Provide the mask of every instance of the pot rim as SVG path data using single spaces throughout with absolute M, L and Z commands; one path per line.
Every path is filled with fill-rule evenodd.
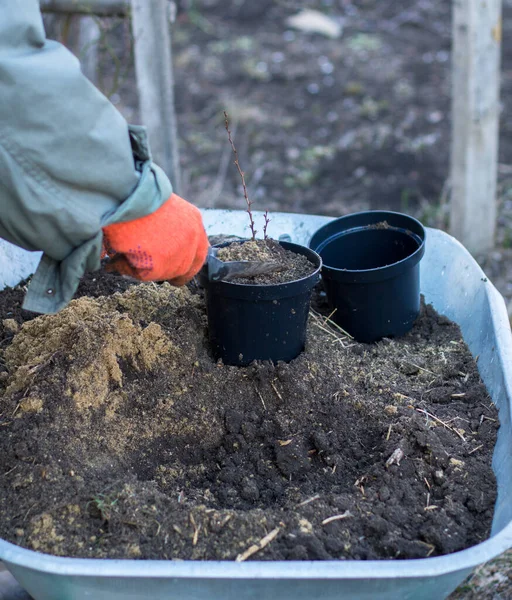
M 308 246 L 319 254 L 330 244 L 335 242 L 344 235 L 350 232 L 358 233 L 368 231 L 372 225 L 384 220 L 389 221 L 390 227 L 412 238 L 418 243 L 418 247 L 410 254 L 401 260 L 385 265 L 368 269 L 345 269 L 331 266 L 323 262 L 323 275 L 334 279 L 359 283 L 379 281 L 396 277 L 406 269 L 414 267 L 421 259 L 425 252 L 426 231 L 421 222 L 410 215 L 393 211 L 376 210 L 352 213 L 331 221 L 317 230 L 310 239 Z M 327 237 L 316 242 L 314 238 L 325 233 Z M 403 223 L 395 224 L 391 221 L 396 223 L 397 219 Z M 350 225 L 340 229 L 340 225 Z M 410 227 L 404 227 L 406 223 Z
M 281 286 L 288 286 L 302 283 L 318 275 L 323 266 L 323 260 L 317 251 L 306 245 L 285 241 L 277 240 L 273 240 L 285 248 L 297 254 L 301 254 L 309 259 L 315 259 L 317 264 L 310 260 L 317 267 L 311 273 L 298 279 L 293 279 L 289 281 L 279 283 L 263 284 L 256 284 L 238 283 L 235 281 L 226 281 L 222 280 L 216 281 L 209 280 L 205 271 L 206 265 L 200 273 L 201 278 L 208 279 L 208 287 L 219 286 L 229 286 L 230 288 L 242 290 L 251 289 L 275 290 Z M 215 248 L 221 248 L 226 247 L 236 242 L 243 242 L 250 241 L 250 237 L 245 239 L 235 240 L 214 245 Z M 308 252 L 294 252 L 295 247 L 303 249 Z

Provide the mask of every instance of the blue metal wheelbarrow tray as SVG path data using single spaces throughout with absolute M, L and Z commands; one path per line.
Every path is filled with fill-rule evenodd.
M 460 325 L 463 336 L 473 355 L 477 356 L 481 377 L 499 410 L 500 426 L 493 462 L 498 488 L 491 535 L 488 540 L 466 550 L 440 557 L 400 561 L 362 561 L 274 562 L 260 561 L 240 562 L 146 561 L 61 558 L 24 549 L 0 539 L 0 559 L 35 600 L 155 600 L 175 598 L 181 600 L 249 600 L 253 599 L 306 600 L 363 599 L 396 600 L 440 600 L 450 594 L 476 566 L 497 556 L 512 546 L 512 337 L 507 313 L 503 299 L 465 248 L 443 231 L 429 229 L 425 256 L 421 264 L 421 290 L 428 304 Z M 325 217 L 277 213 L 272 216 L 271 235 L 289 234 L 293 242 L 307 244 L 313 233 L 330 219 Z M 1 243 L 0 248 L 0 289 L 6 285 L 14 285 L 34 270 L 40 257 Z M 245 235 L 246 215 L 243 211 L 208 210 L 204 214 L 208 234 Z

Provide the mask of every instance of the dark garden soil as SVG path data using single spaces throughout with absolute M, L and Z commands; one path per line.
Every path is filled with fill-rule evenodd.
M 311 314 L 306 351 L 290 364 L 255 364 L 244 369 L 213 362 L 208 350 L 204 304 L 200 290 L 151 284 L 134 285 L 119 276 L 96 273 L 83 280 L 78 299 L 57 315 L 32 318 L 20 309 L 23 289 L 0 292 L 0 515 L 0 536 L 24 547 L 58 555 L 182 559 L 249 559 L 247 550 L 264 538 L 265 547 L 251 555 L 258 559 L 353 559 L 426 557 L 456 551 L 484 540 L 489 534 L 496 489 L 490 462 L 498 426 L 497 414 L 456 325 L 426 306 L 411 332 L 403 338 L 365 346 L 342 336 L 317 312 Z M 315 309 L 323 311 L 322 297 L 316 291 Z
M 304 278 L 314 272 L 318 268 L 304 256 L 285 249 L 277 242 L 271 239 L 263 240 L 250 240 L 243 242 L 234 242 L 219 250 L 217 257 L 223 261 L 248 261 L 258 263 L 265 263 L 271 266 L 275 266 L 275 270 L 259 275 L 248 277 L 237 277 L 235 283 L 263 285 L 284 283 Z

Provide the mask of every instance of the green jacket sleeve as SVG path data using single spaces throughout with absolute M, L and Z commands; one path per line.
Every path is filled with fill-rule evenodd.
M 152 163 L 144 128 L 128 125 L 112 104 L 82 75 L 77 59 L 60 44 L 46 39 L 37 0 L 0 0 L 0 237 L 28 250 L 43 250 L 43 257 L 29 287 L 24 306 L 28 310 L 49 313 L 58 311 L 71 301 L 83 272 L 98 269 L 103 225 L 130 220 L 153 213 L 173 192 L 169 180 L 160 168 Z

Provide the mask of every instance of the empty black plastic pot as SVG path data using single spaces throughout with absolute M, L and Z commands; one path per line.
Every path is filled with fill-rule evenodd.
M 331 318 L 357 340 L 363 342 L 372 342 L 385 337 L 400 336 L 410 330 L 419 313 L 420 306 L 419 263 L 425 252 L 425 229 L 419 221 L 407 215 L 389 211 L 366 211 L 345 216 L 330 222 L 318 230 L 311 239 L 309 246 L 320 254 L 323 262 L 322 277 L 331 309 L 335 311 Z
M 200 282 L 205 290 L 210 344 L 216 360 L 221 359 L 225 364 L 241 366 L 245 366 L 255 360 L 290 361 L 302 352 L 305 346 L 306 328 L 312 290 L 320 278 L 321 260 L 317 253 L 307 247 L 288 242 L 279 242 L 284 248 L 307 257 L 316 267 L 313 273 L 301 279 L 280 284 L 260 285 L 241 284 L 234 281 L 209 281 L 205 266 L 200 274 Z

